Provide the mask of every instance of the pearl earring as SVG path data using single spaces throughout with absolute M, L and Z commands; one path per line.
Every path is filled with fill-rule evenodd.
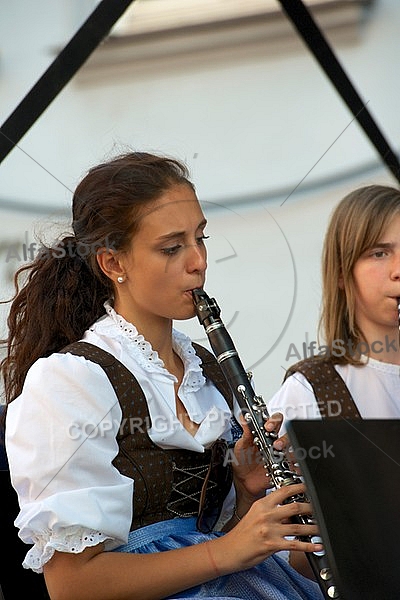
M 124 282 L 124 277 L 122 276 L 118 276 L 117 279 L 118 283 L 120 283 L 120 284 Z

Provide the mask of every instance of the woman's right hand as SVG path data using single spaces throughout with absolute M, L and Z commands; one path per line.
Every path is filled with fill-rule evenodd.
M 115 598 L 122 600 L 156 600 L 172 595 L 220 576 L 247 569 L 260 563 L 274 553 L 281 550 L 296 550 L 308 552 L 321 550 L 321 545 L 308 543 L 293 539 L 286 539 L 286 536 L 317 535 L 316 525 L 295 525 L 290 520 L 295 514 L 310 514 L 310 505 L 306 503 L 282 504 L 289 496 L 305 492 L 303 483 L 281 488 L 256 501 L 234 528 L 224 535 L 199 544 L 159 553 L 143 554 L 104 551 L 102 544 L 87 548 L 79 553 L 55 552 L 53 556 L 44 566 L 44 572 L 50 595 L 55 600 L 85 600 L 90 597 L 99 600 Z
M 214 559 L 219 571 L 223 574 L 250 568 L 258 564 L 276 552 L 283 550 L 290 551 L 315 552 L 322 550 L 322 545 L 288 538 L 294 537 L 319 535 L 317 525 L 297 524 L 291 522 L 291 518 L 297 515 L 312 514 L 311 504 L 303 502 L 295 502 L 284 504 L 285 500 L 292 496 L 306 492 L 303 484 L 293 484 L 271 492 L 264 497 L 254 502 L 250 509 L 237 524 L 237 525 L 222 537 L 216 539 L 213 549 Z

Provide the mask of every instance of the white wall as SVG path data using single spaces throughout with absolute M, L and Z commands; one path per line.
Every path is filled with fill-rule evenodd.
M 301 349 L 303 341 L 315 339 L 320 295 L 319 258 L 326 221 L 334 204 L 354 186 L 377 181 L 395 184 L 367 139 L 309 52 L 299 43 L 298 50 L 267 54 L 260 49 L 237 48 L 235 52 L 221 53 L 212 62 L 207 56 L 182 65 L 174 62 L 145 69 L 132 65 L 132 72 L 88 81 L 78 75 L 61 93 L 0 166 L 0 202 L 27 203 L 25 210 L 1 210 L 3 243 L 33 237 L 33 230 L 60 219 L 60 212 L 69 210 L 71 191 L 87 168 L 108 154 L 127 147 L 171 153 L 187 161 L 210 223 L 210 262 L 207 291 L 216 298 L 246 367 L 254 367 L 258 391 L 268 398 L 279 385 L 285 369 L 297 357 L 287 358 L 290 343 Z M 12 4 L 0 3 L 0 123 L 4 121 L 54 58 L 54 49 L 62 47 L 81 24 L 83 3 L 70 0 L 14 0 Z M 380 0 L 362 25 L 357 41 L 336 46 L 336 53 L 393 147 L 399 148 L 400 122 L 398 115 L 400 88 L 396 59 L 399 51 L 400 4 L 395 0 Z M 3 298 L 10 292 L 4 274 L 19 262 L 6 261 L 2 252 Z M 181 325 L 197 338 L 203 337 L 198 324 L 194 322 Z M 45 206 L 43 214 L 38 212 L 37 205 Z M 294 193 L 285 199 L 302 182 Z

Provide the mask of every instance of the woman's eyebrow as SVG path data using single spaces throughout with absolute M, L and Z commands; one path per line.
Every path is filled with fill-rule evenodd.
M 394 242 L 381 242 L 377 241 L 372 247 L 373 248 L 387 248 L 389 249 L 394 247 Z
M 176 230 L 178 231 L 173 231 L 158 237 L 157 240 L 162 241 L 167 241 L 171 239 L 175 239 L 179 238 L 184 237 L 186 232 L 184 231 L 180 231 Z M 198 229 L 200 229 L 205 227 L 207 223 L 207 219 L 203 219 L 199 224 L 197 228 Z
M 167 234 L 159 236 L 157 239 L 161 241 L 165 241 L 166 240 L 179 238 L 184 236 L 186 232 L 182 231 L 174 231 Z
M 206 218 L 204 218 L 199 224 L 197 228 L 198 229 L 204 228 L 207 224 L 208 222 Z

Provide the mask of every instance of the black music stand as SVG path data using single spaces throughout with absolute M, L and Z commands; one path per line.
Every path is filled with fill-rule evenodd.
M 398 600 L 400 596 L 400 574 L 398 552 L 400 536 L 400 420 L 295 420 L 288 423 L 288 432 L 310 496 L 336 584 L 342 600 Z

